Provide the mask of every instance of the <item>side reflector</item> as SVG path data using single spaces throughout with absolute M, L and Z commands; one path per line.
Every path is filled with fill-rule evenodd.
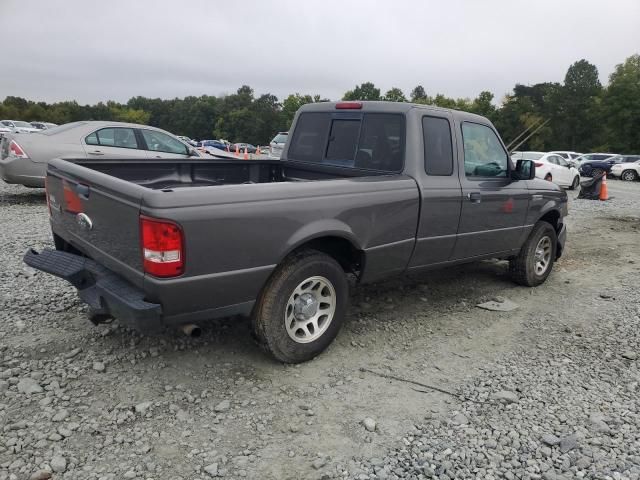
M 338 109 L 362 109 L 363 105 L 361 102 L 355 102 L 350 101 L 346 102 L 337 102 L 335 108 Z
M 144 271 L 156 277 L 172 277 L 181 275 L 184 271 L 184 242 L 182 230 L 178 224 L 170 221 L 156 219 L 144 216 L 140 216 L 140 227 L 143 262 Z

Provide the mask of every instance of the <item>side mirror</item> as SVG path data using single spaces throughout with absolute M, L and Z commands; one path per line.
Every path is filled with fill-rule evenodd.
M 535 178 L 535 165 L 534 161 L 530 160 L 517 160 L 515 169 L 512 173 L 512 179 L 517 181 L 518 180 L 530 180 Z

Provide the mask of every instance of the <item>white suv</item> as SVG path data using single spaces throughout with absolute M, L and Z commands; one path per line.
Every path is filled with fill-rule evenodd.
M 610 170 L 610 174 L 615 177 L 618 177 L 623 180 L 632 181 L 640 179 L 640 155 L 624 155 L 622 162 L 614 164 Z
M 270 144 L 269 157 L 279 159 L 281 156 L 285 145 L 288 138 L 288 132 L 280 132 L 271 140 Z

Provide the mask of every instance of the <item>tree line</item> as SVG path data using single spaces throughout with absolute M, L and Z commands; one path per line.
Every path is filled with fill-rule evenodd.
M 476 98 L 450 98 L 442 94 L 429 95 L 422 85 L 417 86 L 407 95 L 395 86 L 384 93 L 371 82 L 365 82 L 344 94 L 343 100 L 381 100 L 427 104 L 473 112 L 487 117 L 495 124 L 507 144 L 527 128 L 543 125 L 520 149 L 541 150 L 609 151 L 616 153 L 640 153 L 640 55 L 636 54 L 617 65 L 606 86 L 601 85 L 596 66 L 583 59 L 572 64 L 568 69 L 563 82 L 547 82 L 530 85 L 519 84 L 496 105 L 491 91 L 481 91 Z M 123 104 L 111 101 L 83 106 L 72 100 L 54 103 L 36 102 L 13 96 L 6 97 L 0 105 L 0 119 L 53 122 L 59 124 L 83 120 L 111 120 L 152 125 L 174 133 L 198 139 L 218 138 L 264 145 L 278 132 L 288 130 L 296 110 L 306 103 L 329 101 L 319 95 L 291 94 L 281 101 L 271 93 L 256 96 L 252 88 L 246 85 L 239 88 L 236 93 L 219 97 L 207 95 L 170 99 L 135 97 Z

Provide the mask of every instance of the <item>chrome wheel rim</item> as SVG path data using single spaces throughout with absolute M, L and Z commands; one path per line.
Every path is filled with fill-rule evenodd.
M 622 179 L 628 181 L 634 180 L 635 176 L 635 174 L 631 172 L 624 172 L 622 176 Z
M 539 241 L 535 249 L 534 264 L 535 273 L 539 276 L 544 274 L 547 270 L 551 262 L 552 244 L 551 239 L 547 236 L 543 236 Z
M 334 287 L 327 278 L 320 276 L 313 276 L 301 282 L 294 290 L 289 299 L 285 308 L 284 317 L 285 327 L 290 338 L 298 343 L 310 343 L 322 336 L 328 328 L 333 320 L 336 308 L 336 295 Z

